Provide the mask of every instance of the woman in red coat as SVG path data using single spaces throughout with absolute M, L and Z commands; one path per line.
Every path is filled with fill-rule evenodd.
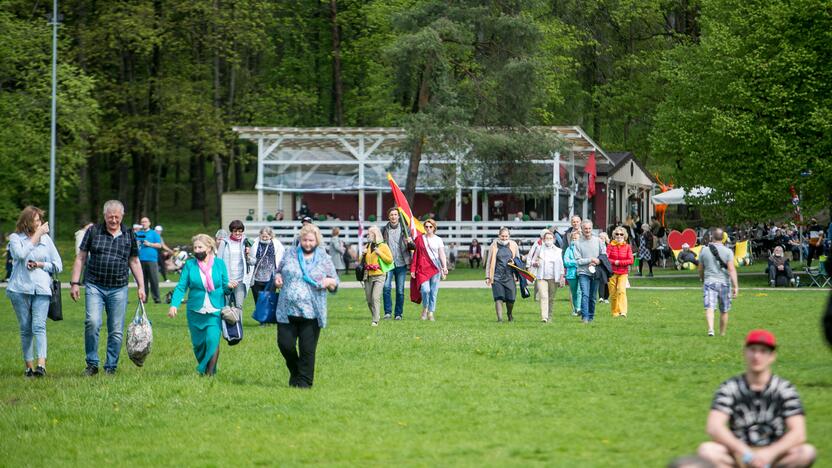
M 633 264 L 633 252 L 628 240 L 627 231 L 622 227 L 617 227 L 613 232 L 613 240 L 607 247 L 607 255 L 612 267 L 613 275 L 608 282 L 611 305 L 611 309 L 613 317 L 626 317 L 628 312 L 626 291 L 628 280 L 628 273 L 629 265 Z

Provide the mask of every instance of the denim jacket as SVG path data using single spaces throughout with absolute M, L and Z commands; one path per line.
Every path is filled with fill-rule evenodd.
M 13 271 L 6 290 L 23 294 L 42 295 L 51 296 L 51 273 L 57 274 L 62 271 L 62 261 L 51 238 L 47 235 L 43 235 L 37 245 L 32 244 L 28 235 L 21 233 L 14 233 L 9 236 L 9 249 L 13 262 Z M 30 270 L 26 267 L 29 260 L 44 263 L 44 267 Z

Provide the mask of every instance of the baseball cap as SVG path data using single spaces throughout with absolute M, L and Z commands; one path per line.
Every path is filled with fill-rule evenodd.
M 163 231 L 163 227 L 160 225 L 156 225 L 158 226 L 155 226 L 154 230 L 157 231 L 161 232 Z
M 776 349 L 776 341 L 775 337 L 772 333 L 767 330 L 761 329 L 756 329 L 750 331 L 747 336 L 745 342 L 745 346 L 749 346 L 751 345 L 758 344 L 766 346 L 772 349 Z
M 313 219 L 309 216 L 304 216 L 301 221 L 303 223 L 313 223 Z
M 682 246 L 682 248 L 690 248 L 690 245 L 687 243 L 683 243 Z

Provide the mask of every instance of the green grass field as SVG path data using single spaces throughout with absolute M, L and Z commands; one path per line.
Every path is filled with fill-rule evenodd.
M 0 331 L 0 465 L 179 465 L 186 466 L 330 464 L 337 465 L 450 465 L 661 466 L 677 455 L 692 453 L 704 437 L 704 422 L 713 392 L 721 381 L 742 370 L 741 347 L 746 331 L 761 326 L 775 331 L 781 344 L 775 371 L 797 384 L 807 412 L 809 440 L 819 448 L 819 466 L 828 466 L 832 444 L 832 354 L 820 338 L 819 317 L 829 293 L 817 291 L 746 292 L 736 300 L 727 337 L 707 338 L 702 317 L 700 291 L 630 290 L 630 318 L 611 320 L 608 305 L 599 305 L 597 323 L 587 327 L 567 314 L 566 295 L 559 294 L 554 323 L 540 324 L 534 303 L 529 300 L 517 304 L 518 322 L 495 324 L 489 289 L 441 290 L 436 323 L 418 321 L 416 306 L 408 305 L 403 322 L 384 321 L 373 329 L 361 291 L 344 289 L 329 298 L 330 326 L 321 333 L 314 390 L 308 391 L 287 388 L 288 375 L 275 344 L 275 327 L 247 326 L 245 341 L 232 349 L 223 343 L 218 376 L 209 379 L 196 376 L 184 314 L 169 320 L 162 305 L 150 305 L 155 334 L 153 351 L 143 368 L 134 367 L 124 352 L 117 376 L 83 377 L 83 307 L 64 296 L 66 321 L 48 324 L 49 356 L 47 378 L 24 380 L 16 321 L 7 299 L 0 300 L 0 312 L 8 322 Z

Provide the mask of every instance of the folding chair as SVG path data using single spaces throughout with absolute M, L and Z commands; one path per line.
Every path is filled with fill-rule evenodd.
M 820 262 L 817 268 L 804 267 L 805 273 L 809 276 L 813 286 L 821 288 L 827 287 L 832 283 L 832 279 L 829 274 L 826 270 L 825 266 L 825 262 Z

